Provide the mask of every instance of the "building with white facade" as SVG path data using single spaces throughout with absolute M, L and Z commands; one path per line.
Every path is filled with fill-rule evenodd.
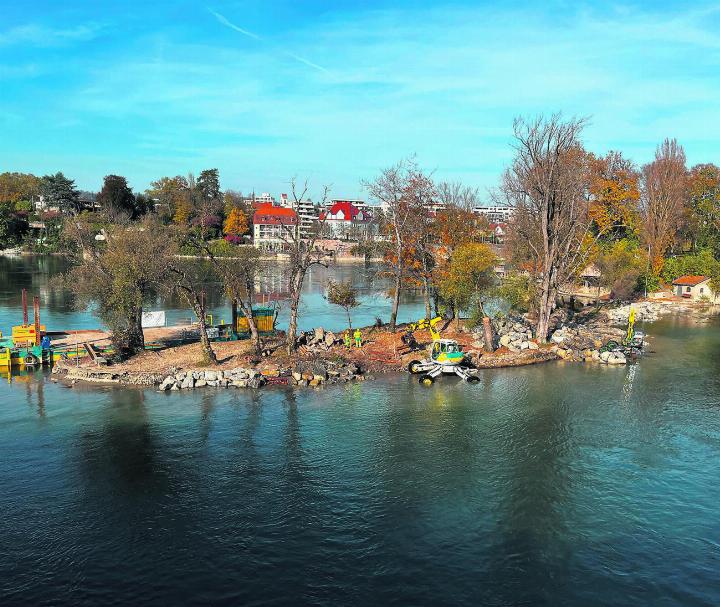
M 500 223 L 498 224 L 508 223 L 513 217 L 515 210 L 513 206 L 481 206 L 473 209 L 473 212 L 479 215 L 486 217 L 489 223 Z
M 369 231 L 372 225 L 372 216 L 366 208 L 359 208 L 354 205 L 352 201 L 344 200 L 335 200 L 333 205 L 325 212 L 321 214 L 320 219 L 323 223 L 323 230 L 326 235 L 333 238 L 343 239 L 363 237 L 369 236 Z
M 314 203 L 310 200 L 302 200 L 298 201 L 289 199 L 287 193 L 280 194 L 280 206 L 293 209 L 297 213 L 299 220 L 301 238 L 308 238 L 312 236 L 318 217 L 318 213 Z
M 290 237 L 287 231 L 297 229 L 298 223 L 298 216 L 296 212 L 289 208 L 265 204 L 257 207 L 253 215 L 253 243 L 256 248 L 272 251 L 281 251 L 286 248 Z

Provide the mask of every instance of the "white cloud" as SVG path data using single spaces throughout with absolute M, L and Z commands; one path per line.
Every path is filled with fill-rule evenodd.
M 0 46 L 27 45 L 42 47 L 62 46 L 78 42 L 88 41 L 97 37 L 103 28 L 102 24 L 94 23 L 85 23 L 66 28 L 55 28 L 37 24 L 27 24 L 15 27 L 0 33 Z
M 82 82 L 51 101 L 56 113 L 82 116 L 84 121 L 123 125 L 116 144 L 117 154 L 130 155 L 151 158 L 145 170 L 179 174 L 194 167 L 219 166 L 229 187 L 280 187 L 290 174 L 314 173 L 349 194 L 359 194 L 358 179 L 372 175 L 378 168 L 413 152 L 442 179 L 446 176 L 483 187 L 493 185 L 510 156 L 509 140 L 513 115 L 556 111 L 593 117 L 586 134 L 588 146 L 600 153 L 610 148 L 627 150 L 639 164 L 650 159 L 657 142 L 665 136 L 677 136 L 686 147 L 691 162 L 720 160 L 709 140 L 720 136 L 716 107 L 720 94 L 720 51 L 714 10 L 701 8 L 688 12 L 655 12 L 623 7 L 595 12 L 562 13 L 484 8 L 334 12 L 283 33 L 281 46 L 213 12 L 212 25 L 221 32 L 215 21 L 249 39 L 244 44 L 228 43 L 228 36 L 201 38 L 167 32 L 158 46 L 149 38 L 133 38 L 109 63 L 106 56 L 82 58 Z M 134 176 L 136 184 L 158 175 Z M 258 182 L 259 176 L 272 181 L 265 186 Z M 303 70 L 298 61 L 316 68 Z M 290 57 L 289 48 L 303 51 Z

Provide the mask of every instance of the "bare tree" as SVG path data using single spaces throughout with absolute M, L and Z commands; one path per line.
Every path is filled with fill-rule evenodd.
M 289 354 L 296 349 L 298 317 L 298 312 L 302 289 L 307 272 L 313 265 L 327 266 L 325 260 L 327 256 L 324 252 L 317 249 L 315 245 L 323 230 L 324 219 L 318 219 L 313 226 L 308 234 L 303 237 L 299 218 L 293 222 L 281 222 L 281 238 L 285 244 L 290 257 L 289 291 L 290 297 L 290 313 L 289 324 L 286 339 L 286 347 Z M 293 198 L 293 207 L 298 208 L 308 192 L 308 184 L 305 180 L 301 191 L 298 187 L 297 181 L 294 177 L 291 181 L 291 194 Z M 324 186 L 319 206 L 325 208 L 330 190 L 330 186 Z
M 479 190 L 462 184 L 461 182 L 448 182 L 444 181 L 437 184 L 436 189 L 436 197 L 438 201 L 443 204 L 446 208 L 453 207 L 469 211 L 471 211 L 479 205 Z
M 385 169 L 372 182 L 363 182 L 371 197 L 380 202 L 383 209 L 385 230 L 389 239 L 388 248 L 384 257 L 393 281 L 392 304 L 389 329 L 393 332 L 396 328 L 400 297 L 405 281 L 412 271 L 410 248 L 417 243 L 416 226 L 414 222 L 418 212 L 426 212 L 418 207 L 418 203 L 427 201 L 425 186 L 429 189 L 426 180 L 430 180 L 418 168 L 413 159 L 407 159 Z
M 520 119 L 514 120 L 515 158 L 511 166 L 505 173 L 501 189 L 508 202 L 516 208 L 516 214 L 512 232 L 516 255 L 525 253 L 524 262 L 538 281 L 537 321 L 536 334 L 543 343 L 547 338 L 550 316 L 554 307 L 559 287 L 571 278 L 586 261 L 588 253 L 586 238 L 591 220 L 589 210 L 587 157 L 579 138 L 586 121 L 582 119 L 563 120 L 559 113 L 547 118 L 539 117 L 531 121 Z
M 431 293 L 434 287 L 433 274 L 436 264 L 437 237 L 436 218 L 432 212 L 432 205 L 437 199 L 437 191 L 432 178 L 416 168 L 411 174 L 405 196 L 408 200 L 408 204 L 413 211 L 410 217 L 409 225 L 415 236 L 411 243 L 406 248 L 412 265 L 411 274 L 421 286 L 424 303 L 426 321 L 431 319 Z
M 643 223 L 643 238 L 649 250 L 649 257 L 654 272 L 658 272 L 662 267 L 664 255 L 673 243 L 682 223 L 684 204 L 688 196 L 688 175 L 684 150 L 675 139 L 667 139 L 657 148 L 654 161 L 644 166 L 642 170 L 642 185 L 640 205 Z
M 216 258 L 207 246 L 206 252 L 213 262 L 224 283 L 225 289 L 233 302 L 239 306 L 248 323 L 252 343 L 256 353 L 260 353 L 262 349 L 262 343 L 256 323 L 252 313 L 254 302 L 254 292 L 262 271 L 262 267 L 259 251 L 253 247 L 240 247 L 233 258 Z
M 217 364 L 217 358 L 209 338 L 206 311 L 204 285 L 211 274 L 207 265 L 203 265 L 199 259 L 181 259 L 176 257 L 168 265 L 167 283 L 169 290 L 182 298 L 192 309 L 198 319 L 200 338 L 204 362 L 208 364 Z

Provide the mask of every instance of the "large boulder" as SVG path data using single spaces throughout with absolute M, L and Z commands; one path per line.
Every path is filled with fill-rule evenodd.
M 176 380 L 174 376 L 167 376 L 159 386 L 159 390 L 164 391 L 170 390 L 174 384 L 175 386 L 176 384 Z
M 627 360 L 623 353 L 617 352 L 613 352 L 606 362 L 609 364 L 626 364 Z
M 314 336 L 310 343 L 314 344 L 322 342 L 325 338 L 325 331 L 323 327 L 318 327 L 314 329 Z

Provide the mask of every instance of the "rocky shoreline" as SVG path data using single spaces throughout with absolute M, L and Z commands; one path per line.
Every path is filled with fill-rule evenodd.
M 286 385 L 302 387 L 318 387 L 371 379 L 372 376 L 362 371 L 359 366 L 353 363 L 317 360 L 312 362 L 302 361 L 291 367 L 283 368 L 273 367 L 262 369 L 238 367 L 227 370 L 200 369 L 176 370 L 168 374 L 162 373 L 118 371 L 111 368 L 90 368 L 59 364 L 54 367 L 52 373 L 66 383 L 87 382 L 147 387 L 156 386 L 159 391 L 175 391 L 206 387 L 227 388 L 259 388 L 265 385 Z
M 115 384 L 129 386 L 154 387 L 161 391 L 176 391 L 207 387 L 224 388 L 256 389 L 266 385 L 316 388 L 372 379 L 374 373 L 402 372 L 409 362 L 426 356 L 426 347 L 431 341 L 428 333 L 416 332 L 421 346 L 411 351 L 402 344 L 402 331 L 392 333 L 377 327 L 363 328 L 363 349 L 346 349 L 338 335 L 319 327 L 300 335 L 298 355 L 288 358 L 277 345 L 273 354 L 260 360 L 244 355 L 247 364 L 242 364 L 243 354 L 236 352 L 225 360 L 236 361 L 234 367 L 227 363 L 221 368 L 176 367 L 179 349 L 168 348 L 164 365 L 151 364 L 151 358 L 142 358 L 128 366 L 93 367 L 88 365 L 78 366 L 69 361 L 60 362 L 53 369 L 53 375 L 70 385 L 80 382 Z M 477 369 L 490 369 L 535 364 L 555 360 L 613 365 L 627 364 L 627 358 L 623 353 L 607 347 L 608 342 L 621 342 L 625 336 L 630 304 L 598 310 L 588 310 L 576 313 L 563 309 L 557 310 L 552 318 L 549 343 L 540 345 L 535 338 L 532 324 L 527 315 L 512 315 L 493 321 L 494 352 L 486 352 L 483 348 L 482 330 L 448 330 L 446 336 L 457 340 L 467 354 L 471 366 Z M 632 304 L 637 322 L 652 322 L 671 312 L 704 314 L 697 306 L 674 301 L 643 301 Z

